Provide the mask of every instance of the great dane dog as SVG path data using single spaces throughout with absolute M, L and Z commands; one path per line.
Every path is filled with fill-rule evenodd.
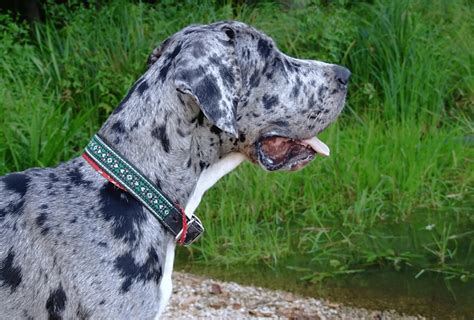
M 314 158 L 316 154 L 329 155 L 329 148 L 315 136 L 334 121 L 343 108 L 350 71 L 343 67 L 317 61 L 296 59 L 279 52 L 271 38 L 244 23 L 226 21 L 205 25 L 194 25 L 181 30 L 164 41 L 150 56 L 147 69 L 98 132 L 103 139 L 137 169 L 173 202 L 184 206 L 187 218 L 191 217 L 206 190 L 246 159 L 269 171 L 300 169 Z M 0 178 L 0 319 L 148 319 L 159 317 L 171 295 L 171 277 L 176 239 L 141 201 L 128 192 L 120 189 L 103 177 L 81 156 L 53 168 L 31 169 Z

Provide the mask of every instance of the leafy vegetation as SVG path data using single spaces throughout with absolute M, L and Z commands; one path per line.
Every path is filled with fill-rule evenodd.
M 80 154 L 83 147 L 143 71 L 147 56 L 156 44 L 186 25 L 226 19 L 240 20 L 253 25 L 273 37 L 284 52 L 303 58 L 323 60 L 348 66 L 353 72 L 347 106 L 339 121 L 320 136 L 332 149 L 332 157 L 318 160 L 299 173 L 266 173 L 248 163 L 225 178 L 207 194 L 197 212 L 207 227 L 206 235 L 196 244 L 182 252 L 196 261 L 212 264 L 255 263 L 278 264 L 296 256 L 305 258 L 299 267 L 307 269 L 309 279 L 318 280 L 325 277 L 378 268 L 411 269 L 421 275 L 429 271 L 467 281 L 474 278 L 474 127 L 472 122 L 474 98 L 474 39 L 473 5 L 463 0 L 401 1 L 340 2 L 330 3 L 313 1 L 303 6 L 262 3 L 251 5 L 227 3 L 223 5 L 209 2 L 165 2 L 155 5 L 114 1 L 97 8 L 87 8 L 75 2 L 47 7 L 46 23 L 29 26 L 6 15 L 0 17 L 0 174 L 36 166 L 51 166 Z

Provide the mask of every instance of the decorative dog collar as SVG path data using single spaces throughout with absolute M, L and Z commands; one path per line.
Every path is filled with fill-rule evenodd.
M 161 190 L 150 181 L 136 168 L 123 157 L 115 150 L 105 142 L 105 139 L 96 134 L 85 148 L 84 159 L 97 171 L 108 180 L 119 188 L 130 193 L 150 211 L 175 237 L 178 243 L 186 246 L 191 244 L 201 235 L 204 230 L 201 222 L 198 217 L 193 214 L 191 220 L 186 216 L 183 209 L 179 205 L 175 205 L 165 196 Z

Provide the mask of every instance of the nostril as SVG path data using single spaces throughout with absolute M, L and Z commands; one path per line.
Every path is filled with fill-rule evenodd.
M 344 80 L 340 78 L 337 79 L 337 80 L 340 84 L 345 85 L 346 85 L 348 81 L 346 80 Z
M 347 68 L 340 66 L 335 66 L 333 67 L 334 71 L 336 80 L 337 82 L 343 85 L 347 85 L 350 77 L 351 73 Z

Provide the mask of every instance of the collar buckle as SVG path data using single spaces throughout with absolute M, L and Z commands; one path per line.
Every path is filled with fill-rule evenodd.
M 204 228 L 202 223 L 199 218 L 195 215 L 193 214 L 190 219 L 186 216 L 187 222 L 187 227 L 186 236 L 185 240 L 183 244 L 184 246 L 188 246 L 195 242 L 201 236 L 204 231 Z M 182 227 L 176 236 L 175 235 L 175 239 L 178 243 L 180 239 L 183 232 L 183 228 Z

